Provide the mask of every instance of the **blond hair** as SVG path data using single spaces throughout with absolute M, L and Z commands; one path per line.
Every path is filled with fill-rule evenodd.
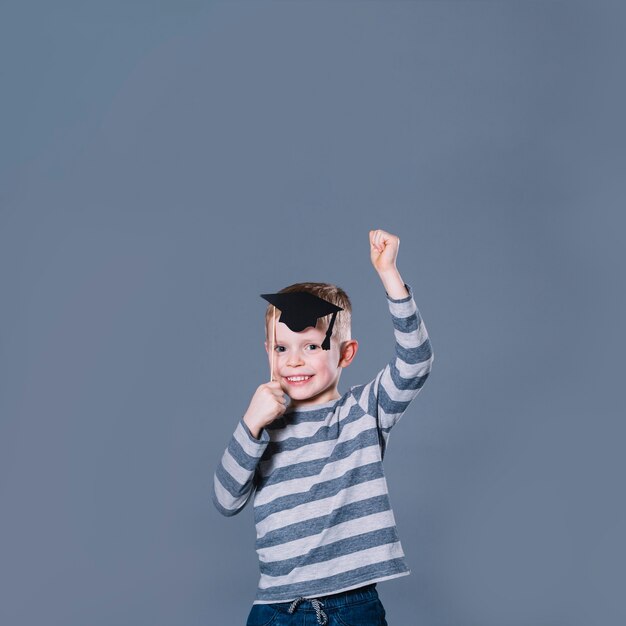
M 337 340 L 340 346 L 343 341 L 351 340 L 351 302 L 345 291 L 337 286 L 329 283 L 303 282 L 293 284 L 280 290 L 279 293 L 307 292 L 342 308 L 343 310 L 338 312 L 333 329 L 331 340 Z M 269 330 L 274 314 L 274 306 L 269 304 L 266 310 L 265 321 L 266 337 L 269 341 Z M 328 328 L 332 314 L 319 318 L 316 326 L 325 332 Z M 276 309 L 277 313 L 276 317 L 278 320 L 280 309 Z

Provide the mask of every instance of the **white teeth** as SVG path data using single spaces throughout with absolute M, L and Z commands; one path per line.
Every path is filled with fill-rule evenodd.
M 287 377 L 287 381 L 288 380 L 291 382 L 298 382 L 306 380 L 307 380 L 312 376 L 294 376 L 292 377 Z

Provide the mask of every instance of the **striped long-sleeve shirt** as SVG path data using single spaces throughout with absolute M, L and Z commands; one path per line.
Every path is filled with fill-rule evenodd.
M 397 532 L 382 463 L 390 431 L 422 387 L 431 370 L 433 354 L 426 329 L 414 301 L 411 289 L 407 286 L 409 296 L 402 299 L 387 298 L 394 328 L 395 355 L 370 383 L 353 387 L 339 399 L 287 412 L 263 430 L 258 440 L 241 419 L 214 475 L 214 504 L 226 516 L 237 514 L 253 494 L 260 577 L 255 603 L 287 602 L 301 596 L 318 597 L 409 574 Z

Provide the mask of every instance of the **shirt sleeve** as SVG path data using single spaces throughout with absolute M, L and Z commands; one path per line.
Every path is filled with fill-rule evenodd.
M 426 328 L 414 300 L 411 286 L 404 284 L 410 295 L 401 299 L 393 299 L 386 295 L 393 325 L 395 342 L 395 355 L 370 383 L 353 389 L 358 393 L 359 403 L 366 412 L 376 417 L 381 438 L 381 446 L 384 453 L 392 427 L 398 422 L 410 403 L 419 393 L 431 371 L 434 356 Z
M 238 513 L 244 508 L 252 493 L 254 477 L 257 466 L 269 442 L 269 436 L 266 431 L 262 430 L 260 439 L 255 439 L 242 418 L 239 423 L 227 447 L 215 472 L 213 484 L 213 501 L 219 512 L 226 516 L 232 516 Z

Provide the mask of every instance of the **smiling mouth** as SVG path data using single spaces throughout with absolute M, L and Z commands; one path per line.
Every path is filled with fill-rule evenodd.
M 304 385 L 314 376 L 310 375 L 300 375 L 296 376 L 289 376 L 284 378 L 289 384 L 294 385 Z

